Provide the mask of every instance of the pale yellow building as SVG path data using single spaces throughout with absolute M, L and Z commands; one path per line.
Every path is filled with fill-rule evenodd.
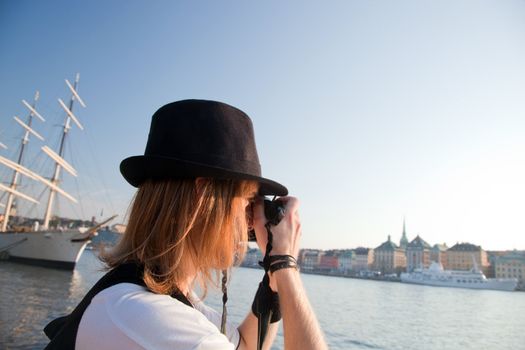
M 452 270 L 471 270 L 474 266 L 474 260 L 476 263 L 477 267 L 484 272 L 488 272 L 489 267 L 489 263 L 486 251 L 485 251 L 479 246 L 468 243 L 457 243 L 457 244 L 448 249 L 446 253 L 446 268 Z
M 354 257 L 353 264 L 352 268 L 354 272 L 368 271 L 372 268 L 374 260 L 374 249 L 359 247 L 354 250 Z
M 321 259 L 323 252 L 319 250 L 307 249 L 303 249 L 300 253 L 299 259 L 299 263 L 302 270 L 307 271 L 313 271 L 318 269 Z
M 525 289 L 525 252 L 512 252 L 510 253 L 496 258 L 495 263 L 495 278 L 518 278 L 518 288 Z

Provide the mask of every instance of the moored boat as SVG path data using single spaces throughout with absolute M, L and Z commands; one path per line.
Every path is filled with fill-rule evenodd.
M 16 162 L 0 156 L 0 163 L 14 171 L 9 186 L 0 183 L 0 190 L 4 192 L 2 198 L 7 197 L 4 205 L 5 209 L 0 228 L 0 254 L 8 259 L 19 262 L 57 268 L 73 269 L 89 241 L 98 229 L 114 218 L 115 216 L 91 228 L 65 229 L 58 227 L 53 228 L 50 225 L 56 193 L 77 204 L 76 199 L 59 187 L 62 169 L 73 176 L 77 176 L 77 172 L 63 157 L 66 137 L 74 124 L 81 130 L 84 128 L 73 112 L 74 102 L 78 102 L 81 106 L 86 107 L 77 91 L 79 77 L 78 73 L 73 85 L 66 79 L 65 81 L 71 93 L 68 107 L 62 100 L 58 99 L 60 105 L 66 114 L 61 136 L 59 149 L 57 153 L 47 146 L 41 148 L 46 155 L 51 158 L 54 164 L 52 175 L 49 179 L 44 177 L 22 165 L 24 152 L 30 137 L 35 137 L 43 141 L 45 140 L 32 126 L 35 117 L 44 123 L 45 119 L 36 109 L 36 103 L 40 97 L 37 91 L 32 105 L 22 99 L 23 104 L 28 108 L 29 114 L 26 122 L 15 116 L 15 120 L 24 130 L 19 151 Z M 36 222 L 32 230 L 15 230 L 8 224 L 15 200 L 24 200 L 40 205 L 40 201 L 18 190 L 21 175 L 25 176 L 46 186 L 49 190 L 49 194 L 42 226 Z
M 486 289 L 506 291 L 514 291 L 518 285 L 518 280 L 514 278 L 486 278 L 482 271 L 474 267 L 471 271 L 448 270 L 444 270 L 442 265 L 436 262 L 432 262 L 429 268 L 416 269 L 412 272 L 400 274 L 401 282 L 433 286 L 452 287 L 474 289 Z

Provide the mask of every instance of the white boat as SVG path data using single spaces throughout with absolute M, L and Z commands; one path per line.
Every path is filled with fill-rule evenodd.
M 451 287 L 475 289 L 486 289 L 508 291 L 514 291 L 518 285 L 518 280 L 514 278 L 498 279 L 492 278 L 488 278 L 475 266 L 471 271 L 448 270 L 444 270 L 442 264 L 433 261 L 429 267 L 430 268 L 416 269 L 412 272 L 400 274 L 401 282 L 434 286 Z
M 79 76 L 78 73 L 73 85 L 66 79 L 65 81 L 71 93 L 68 107 L 62 100 L 58 99 L 60 105 L 66 114 L 58 152 L 54 151 L 46 145 L 40 149 L 54 161 L 54 168 L 50 180 L 23 166 L 22 163 L 24 152 L 30 137 L 36 137 L 43 141 L 45 140 L 32 126 L 35 117 L 44 122 L 45 120 L 36 109 L 36 103 L 40 97 L 37 91 L 32 105 L 22 99 L 23 104 L 27 107 L 29 114 L 26 123 L 15 116 L 15 120 L 25 131 L 21 144 L 20 150 L 16 163 L 0 155 L 0 163 L 14 171 L 9 187 L 0 183 L 0 191 L 5 192 L 2 198 L 7 196 L 5 207 L 0 233 L 0 255 L 14 261 L 56 268 L 74 269 L 74 268 L 90 239 L 98 229 L 114 218 L 113 217 L 94 227 L 70 230 L 50 227 L 54 200 L 57 193 L 76 203 L 76 199 L 59 187 L 61 172 L 63 169 L 74 176 L 78 176 L 76 170 L 63 158 L 65 141 L 67 135 L 73 124 L 83 130 L 83 126 L 73 112 L 74 102 L 78 102 L 81 106 L 86 107 L 77 91 Z M 9 225 L 10 214 L 15 200 L 25 200 L 41 205 L 39 201 L 17 190 L 20 175 L 25 176 L 46 186 L 49 190 L 49 194 L 45 214 L 42 225 L 35 224 L 32 231 L 24 230 L 12 230 Z

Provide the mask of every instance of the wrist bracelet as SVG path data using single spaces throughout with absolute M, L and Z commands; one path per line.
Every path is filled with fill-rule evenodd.
M 298 266 L 297 264 L 290 261 L 280 261 L 282 262 L 277 262 L 271 265 L 269 270 L 271 274 L 272 273 L 278 270 L 288 268 L 293 268 L 297 270 L 298 270 Z
M 270 264 L 281 260 L 285 260 L 292 261 L 296 263 L 297 263 L 297 261 L 295 257 L 291 255 L 270 255 L 269 258 Z
M 271 266 L 275 264 L 275 263 L 286 262 L 290 263 L 291 264 L 297 265 L 297 261 L 293 256 L 289 255 L 276 255 L 274 256 L 270 256 L 270 258 L 268 260 L 269 266 Z
M 270 266 L 278 262 L 289 262 L 298 266 L 296 258 L 291 255 L 270 255 L 272 256 L 265 257 L 263 261 L 259 261 L 259 265 L 267 270 L 269 270 Z

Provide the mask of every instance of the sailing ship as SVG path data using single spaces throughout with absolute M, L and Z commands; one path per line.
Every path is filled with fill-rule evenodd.
M 3 218 L 0 230 L 0 254 L 12 261 L 72 270 L 75 266 L 91 237 L 95 235 L 98 229 L 112 220 L 114 216 L 91 228 L 64 229 L 60 227 L 51 227 L 50 223 L 53 212 L 53 206 L 57 193 L 77 204 L 77 199 L 59 187 L 62 170 L 76 177 L 78 172 L 64 158 L 65 141 L 71 128 L 75 126 L 83 131 L 83 126 L 73 111 L 73 107 L 76 102 L 85 108 L 85 104 L 78 93 L 79 73 L 72 85 L 66 78 L 65 82 L 71 94 L 68 106 L 59 97 L 58 102 L 64 111 L 66 116 L 64 122 L 58 152 L 53 151 L 50 147 L 44 146 L 40 149 L 54 162 L 54 170 L 50 179 L 44 177 L 22 165 L 23 157 L 30 137 L 35 137 L 44 142 L 44 138 L 32 127 L 35 119 L 45 122 L 45 118 L 37 111 L 36 104 L 40 95 L 37 91 L 32 105 L 22 99 L 22 103 L 29 111 L 26 123 L 16 116 L 14 118 L 18 125 L 24 129 L 24 134 L 16 162 L 0 155 L 0 163 L 14 171 L 9 186 L 0 183 L 0 191 L 4 191 L 7 196 Z M 28 201 L 38 205 L 39 201 L 17 190 L 21 176 L 25 176 L 46 186 L 49 190 L 49 194 L 42 226 L 37 221 L 31 230 L 14 230 L 9 227 L 9 220 L 15 199 Z
M 442 264 L 433 261 L 428 268 L 420 268 L 416 269 L 412 272 L 400 274 L 401 282 L 426 285 L 448 287 L 455 287 L 473 289 L 486 289 L 508 291 L 514 291 L 518 285 L 518 280 L 514 278 L 486 278 L 482 271 L 478 269 L 475 263 L 473 268 L 469 271 L 453 270 L 444 270 Z

